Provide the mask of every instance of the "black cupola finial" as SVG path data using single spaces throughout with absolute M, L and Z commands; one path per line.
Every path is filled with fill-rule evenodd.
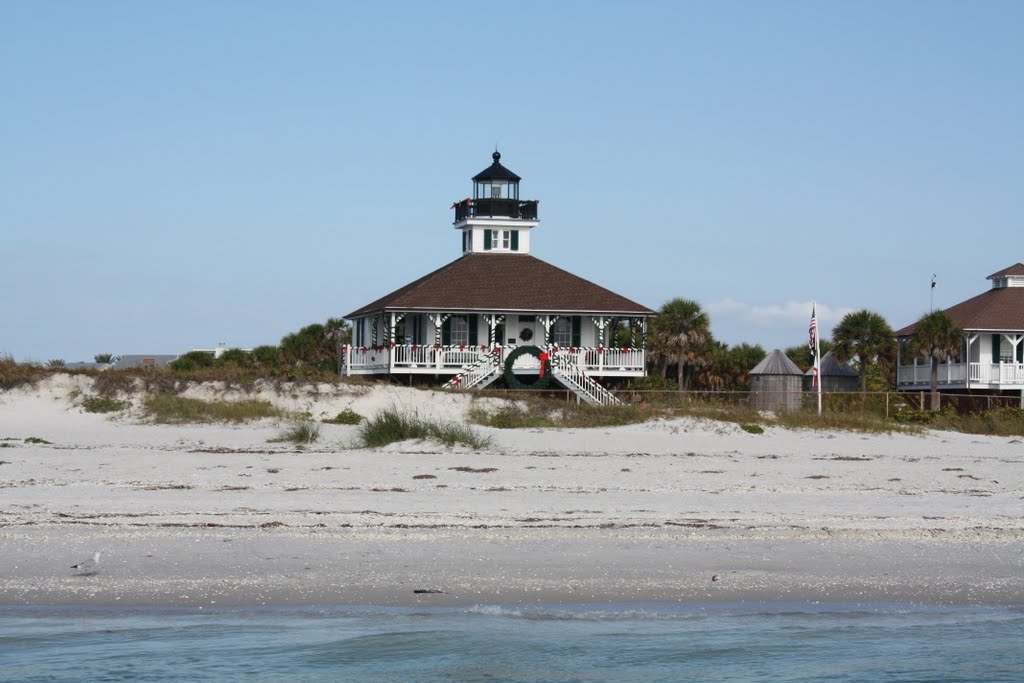
M 495 163 L 497 163 L 500 161 L 501 155 L 499 151 L 498 151 L 496 146 L 495 151 L 492 155 L 492 158 Z

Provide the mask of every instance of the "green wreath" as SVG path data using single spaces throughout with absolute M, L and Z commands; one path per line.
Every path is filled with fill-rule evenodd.
M 548 371 L 542 376 L 538 376 L 533 382 L 527 383 L 521 382 L 512 369 L 516 360 L 521 356 L 525 354 L 529 354 L 539 359 L 543 349 L 532 345 L 518 347 L 507 356 L 504 369 L 504 378 L 507 386 L 512 389 L 522 390 L 527 389 L 544 389 L 548 387 L 550 383 L 550 361 L 548 364 Z

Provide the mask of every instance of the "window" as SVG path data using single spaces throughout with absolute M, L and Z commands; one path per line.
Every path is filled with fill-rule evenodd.
M 452 346 L 469 345 L 469 328 L 467 320 L 464 316 L 453 316 L 450 320 L 451 337 L 450 342 Z
M 490 230 L 485 232 L 485 249 L 492 249 L 511 250 L 513 247 L 518 248 L 517 239 L 513 240 L 512 231 L 508 230 Z
M 572 346 L 572 328 L 571 319 L 566 317 L 561 317 L 553 324 L 552 335 L 552 340 L 554 344 L 560 347 L 568 347 Z

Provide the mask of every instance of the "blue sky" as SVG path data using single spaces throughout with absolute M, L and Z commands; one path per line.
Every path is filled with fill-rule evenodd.
M 515 3 L 27 2 L 0 3 L 0 351 L 22 359 L 88 360 L 96 353 L 172 353 L 199 347 L 271 344 L 302 325 L 341 315 L 459 256 L 450 204 L 470 193 L 470 177 L 488 165 L 496 142 L 507 166 L 522 176 L 522 196 L 541 199 L 541 225 L 534 234 L 533 254 L 655 308 L 674 295 L 696 299 L 709 311 L 717 338 L 774 347 L 804 342 L 811 299 L 817 299 L 825 332 L 848 310 L 870 308 L 899 328 L 928 310 L 931 273 L 937 273 L 936 305 L 947 306 L 987 289 L 986 275 L 1024 259 L 1024 2 L 927 2 Z

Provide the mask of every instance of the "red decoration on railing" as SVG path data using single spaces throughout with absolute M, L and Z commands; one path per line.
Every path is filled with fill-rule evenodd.
M 569 353 L 574 354 L 576 351 L 575 347 L 571 347 L 573 346 L 569 347 Z
M 545 371 L 545 366 L 549 358 L 549 354 L 546 352 L 541 352 L 538 357 L 540 362 L 540 369 L 537 377 L 543 378 Z
M 465 349 L 465 345 L 460 345 L 459 348 L 460 351 L 464 351 Z
M 442 346 L 441 344 L 435 344 L 434 349 L 437 350 L 441 350 Z
M 599 354 L 603 354 L 604 352 L 604 348 L 603 346 L 599 346 L 598 348 L 598 352 Z
M 418 345 L 417 344 L 413 344 L 412 347 L 411 346 L 413 352 L 417 351 L 418 347 Z
M 392 341 L 390 344 L 390 346 L 393 350 L 396 346 L 396 342 Z

